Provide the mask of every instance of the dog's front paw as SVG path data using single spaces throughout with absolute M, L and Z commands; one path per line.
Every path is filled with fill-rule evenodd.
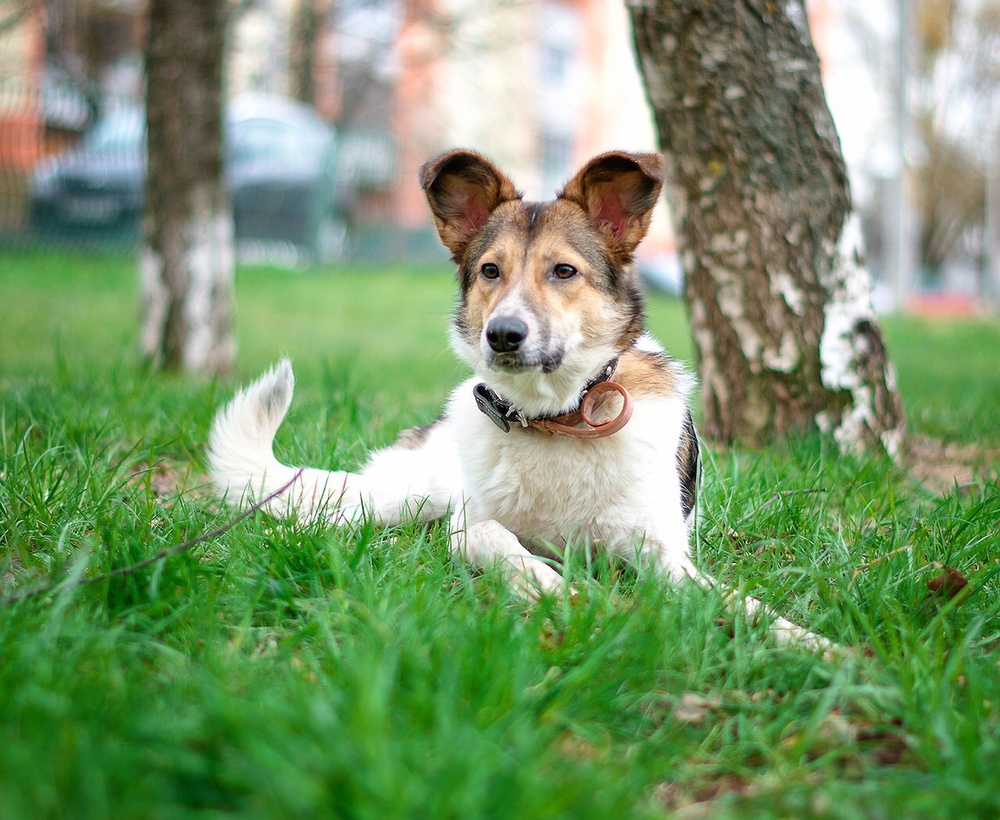
M 780 644 L 787 645 L 792 645 L 818 653 L 826 660 L 831 660 L 847 657 L 853 654 L 848 649 L 828 639 L 805 628 L 795 624 L 782 617 L 778 616 L 769 624 L 769 630 L 774 639 Z
M 452 534 L 452 553 L 466 561 L 483 569 L 497 568 L 515 592 L 525 600 L 536 601 L 543 596 L 563 594 L 565 585 L 563 577 L 545 561 L 529 552 L 519 541 L 516 536 L 497 521 L 490 519 L 466 526 L 461 512 L 455 521 Z
M 563 576 L 542 560 L 533 556 L 506 556 L 502 570 L 508 583 L 518 596 L 534 602 L 545 596 L 560 596 L 567 590 Z M 576 595 L 575 590 L 569 589 L 569 595 Z

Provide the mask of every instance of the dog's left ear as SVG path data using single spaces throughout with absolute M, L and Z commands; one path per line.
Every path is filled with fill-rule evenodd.
M 458 262 L 470 240 L 485 224 L 494 210 L 502 203 L 521 198 L 512 182 L 484 156 L 473 151 L 458 149 L 446 153 L 424 165 L 420 171 L 420 182 L 429 203 L 439 235 L 444 245 L 452 252 L 454 261 Z
M 577 203 L 588 216 L 593 225 L 604 235 L 611 249 L 624 258 L 629 258 L 646 233 L 663 184 L 663 159 L 659 154 L 610 152 L 596 157 L 589 162 L 566 185 L 559 197 Z

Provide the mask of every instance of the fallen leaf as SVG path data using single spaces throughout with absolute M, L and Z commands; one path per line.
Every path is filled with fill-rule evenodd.
M 590 740 L 574 734 L 567 732 L 558 739 L 557 745 L 560 752 L 567 757 L 584 760 L 593 760 L 603 757 L 607 750 Z
M 933 567 L 942 571 L 927 582 L 927 588 L 933 593 L 951 599 L 960 593 L 969 583 L 967 578 L 961 572 L 935 561 Z

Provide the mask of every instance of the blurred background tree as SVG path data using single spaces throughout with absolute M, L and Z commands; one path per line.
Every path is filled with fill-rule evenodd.
M 1000 208 L 1000 2 L 995 0 L 899 0 L 894 19 L 872 13 L 871 3 L 847 0 L 844 13 L 879 104 L 872 113 L 871 142 L 859 169 L 876 182 L 876 195 L 865 206 L 866 236 L 877 272 L 889 279 L 896 275 L 893 242 L 899 202 L 910 209 L 909 224 L 914 257 L 899 293 L 902 299 L 922 290 L 968 291 L 994 298 L 1000 296 L 1000 224 L 990 219 Z M 901 199 L 890 182 L 901 160 L 905 184 Z M 900 128 L 898 149 L 888 149 L 889 133 Z M 885 113 L 904 118 L 902 123 L 891 121 Z
M 1000 146 L 997 136 L 1000 119 L 996 114 L 1000 100 L 1000 3 L 969 0 L 920 0 L 916 7 L 915 84 L 913 120 L 918 143 L 913 165 L 918 198 L 919 228 L 919 250 L 922 270 L 929 283 L 939 284 L 944 266 L 949 257 L 960 253 L 980 276 L 986 277 L 988 180 Z M 981 132 L 975 122 L 988 126 Z
M 143 302 L 141 341 L 143 356 L 152 366 L 204 374 L 226 373 L 232 366 L 235 352 L 233 328 L 234 296 L 233 279 L 234 269 L 233 220 L 228 191 L 223 180 L 223 69 L 226 29 L 227 0 L 150 0 L 148 33 L 145 55 L 148 171 L 146 181 L 140 261 Z

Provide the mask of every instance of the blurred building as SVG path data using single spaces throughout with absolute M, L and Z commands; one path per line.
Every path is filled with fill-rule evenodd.
M 394 238 L 400 253 L 437 245 L 430 234 L 427 207 L 417 182 L 420 164 L 441 151 L 457 146 L 472 147 L 494 158 L 531 198 L 550 197 L 588 157 L 607 149 L 655 150 L 656 140 L 633 54 L 626 10 L 620 0 L 344 0 L 324 7 L 323 28 L 313 39 L 316 105 L 338 123 L 345 141 L 345 174 L 356 176 L 353 186 L 358 226 L 390 223 L 400 227 L 403 236 Z M 280 0 L 274 0 L 238 22 L 238 28 L 251 36 L 237 38 L 230 83 L 265 82 L 272 91 L 283 89 L 286 62 L 273 57 L 290 51 L 281 33 L 289 28 L 266 23 L 267 13 L 275 14 Z M 659 213 L 647 246 L 669 250 L 672 245 L 666 215 Z M 283 4 L 292 18 L 303 0 L 289 0 Z
M 427 210 L 416 180 L 419 165 L 432 155 L 453 146 L 474 147 L 493 157 L 531 197 L 550 196 L 588 156 L 607 149 L 655 150 L 655 137 L 632 54 L 626 10 L 618 0 L 250 0 L 235 5 L 227 76 L 230 94 L 258 90 L 302 96 L 303 89 L 317 110 L 340 127 L 356 219 L 361 223 L 397 224 L 415 234 L 428 231 Z M 0 227 L 16 227 L 22 218 L 24 179 L 38 158 L 62 148 L 92 124 L 100 109 L 122 99 L 142 100 L 141 51 L 145 20 L 144 0 L 50 0 L 42 5 L 23 0 L 9 19 L 0 21 Z M 652 244 L 670 245 L 666 219 L 660 214 Z
M 340 138 L 340 182 L 356 255 L 369 258 L 441 255 L 417 181 L 419 165 L 439 152 L 457 146 L 476 148 L 492 157 L 531 198 L 549 198 L 590 156 L 609 149 L 656 150 L 657 141 L 635 60 L 626 5 L 620 0 L 239 0 L 233 3 L 227 59 L 228 94 L 263 91 L 300 98 L 337 126 Z M 148 0 L 9 0 L 0 7 L 0 231 L 17 230 L 24 222 L 27 180 L 37 160 L 72 143 L 105 110 L 121 101 L 140 102 L 143 94 L 142 49 Z M 897 169 L 894 110 L 886 94 L 898 0 L 806 0 L 828 96 L 850 171 L 856 201 L 865 216 L 873 271 L 886 267 L 883 220 L 899 197 L 890 184 Z M 666 206 L 659 208 L 642 254 L 664 268 L 677 269 Z M 865 49 L 857 32 L 862 23 L 878 48 Z
M 28 0 L 10 0 L 0 10 L 0 231 L 17 230 L 24 222 L 27 177 L 40 158 L 59 151 L 72 144 L 94 121 L 99 104 L 114 105 L 117 100 L 135 99 L 141 92 L 141 43 L 145 22 L 143 0 L 50 0 L 41 4 Z

